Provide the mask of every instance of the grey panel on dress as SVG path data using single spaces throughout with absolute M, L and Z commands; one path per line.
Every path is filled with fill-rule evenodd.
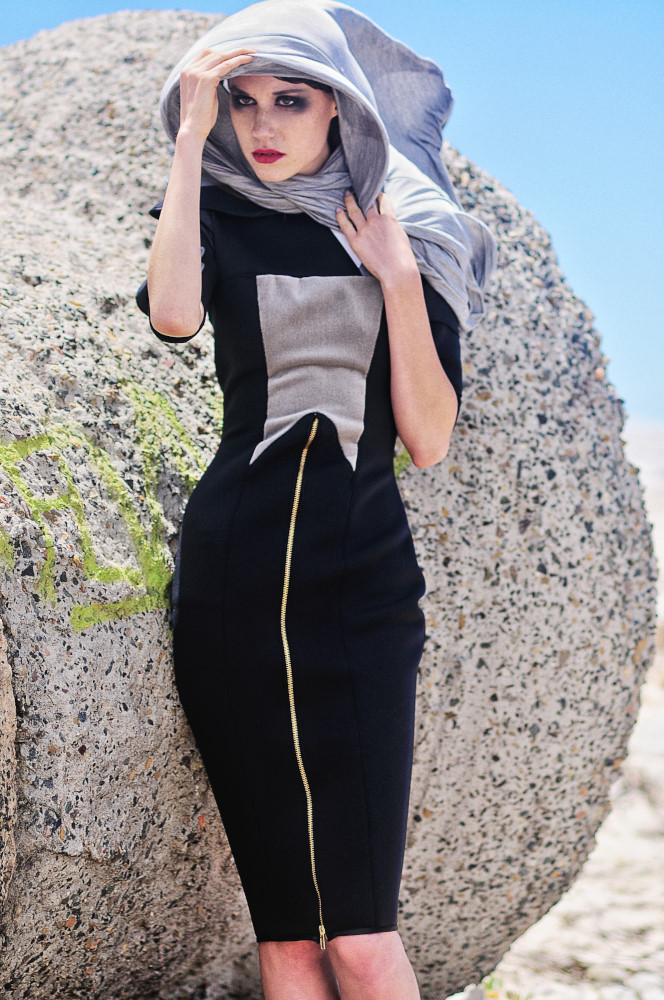
M 379 282 L 371 276 L 313 277 L 297 278 L 285 275 L 260 275 L 256 278 L 260 319 L 268 376 L 268 402 L 263 441 L 253 450 L 252 463 L 276 439 L 307 413 L 314 411 L 327 415 L 335 424 L 343 453 L 355 469 L 358 445 L 364 424 L 366 379 L 379 330 L 383 307 L 383 297 Z

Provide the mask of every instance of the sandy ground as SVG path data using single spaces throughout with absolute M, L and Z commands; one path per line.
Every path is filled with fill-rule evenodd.
M 654 539 L 660 567 L 658 657 L 643 688 L 641 710 L 629 744 L 629 753 L 621 777 L 613 789 L 613 808 L 597 835 L 597 845 L 578 880 L 551 911 L 515 943 L 483 988 L 486 998 L 548 1000 L 664 1000 L 664 587 L 661 580 L 664 563 L 664 424 L 628 422 L 625 435 L 629 459 L 640 468 L 648 512 L 654 526 Z

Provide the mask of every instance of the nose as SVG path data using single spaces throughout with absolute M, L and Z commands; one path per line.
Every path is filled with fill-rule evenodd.
M 275 130 L 271 110 L 263 108 L 257 108 L 255 114 L 252 125 L 252 135 L 257 140 L 262 140 L 273 137 Z

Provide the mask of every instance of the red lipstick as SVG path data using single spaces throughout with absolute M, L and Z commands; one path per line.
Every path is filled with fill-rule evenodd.
M 285 154 L 275 150 L 261 148 L 253 151 L 252 155 L 258 163 L 273 163 L 282 158 Z

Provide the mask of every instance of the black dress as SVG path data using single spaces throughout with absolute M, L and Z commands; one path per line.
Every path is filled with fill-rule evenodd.
M 203 188 L 201 218 L 203 300 L 215 330 L 217 371 L 224 398 L 224 429 L 218 452 L 191 496 L 184 517 L 173 592 L 174 658 L 178 691 L 206 768 L 247 898 L 258 941 L 319 939 L 322 925 L 327 936 L 395 930 L 405 838 L 412 757 L 416 676 L 424 638 L 423 615 L 417 604 L 425 589 L 392 466 L 396 428 L 391 410 L 389 344 L 379 282 L 360 272 L 331 231 L 302 214 L 288 215 L 266 210 L 216 188 Z M 424 282 L 426 301 L 438 354 L 458 394 L 461 387 L 457 320 L 447 304 Z M 149 313 L 145 286 L 138 293 L 139 306 Z

